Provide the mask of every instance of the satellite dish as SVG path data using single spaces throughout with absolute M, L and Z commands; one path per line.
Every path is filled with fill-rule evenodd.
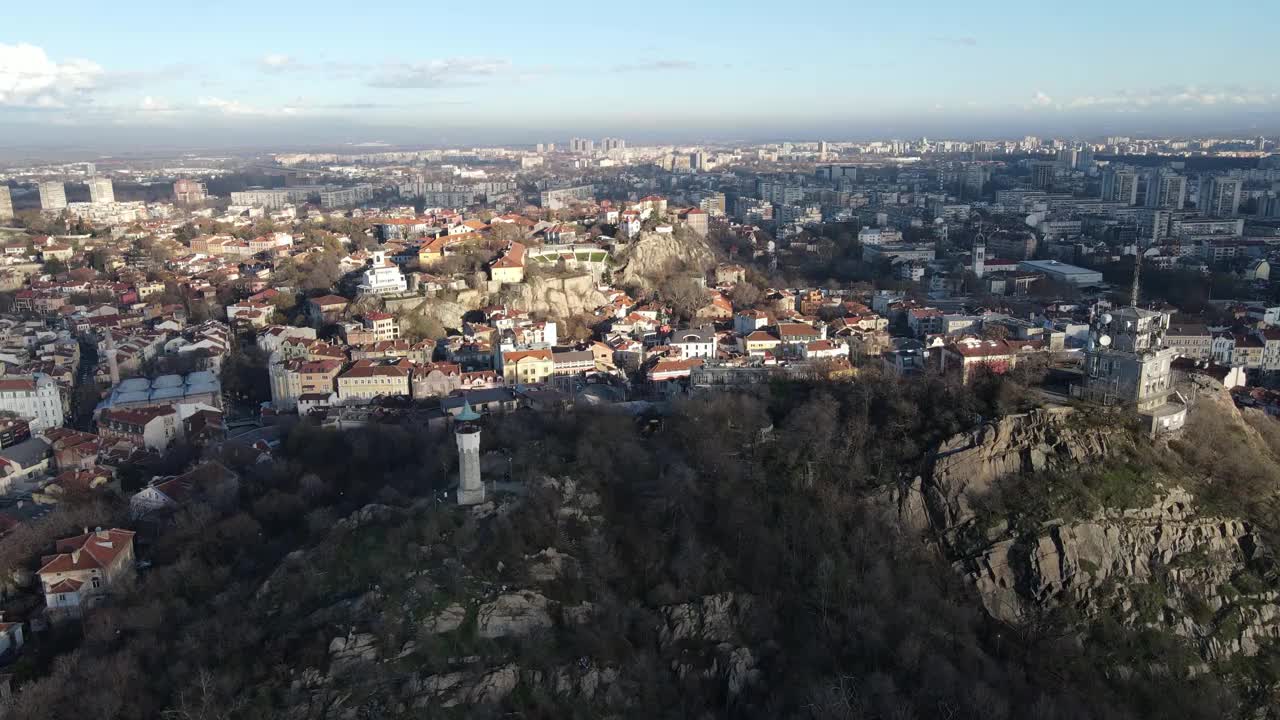
M 1111 336 L 1103 334 L 1098 339 L 1098 344 L 1104 347 L 1109 347 L 1112 341 Z
M 1101 322 L 1104 324 L 1108 324 L 1112 322 L 1113 318 L 1110 313 L 1104 313 L 1101 317 Z

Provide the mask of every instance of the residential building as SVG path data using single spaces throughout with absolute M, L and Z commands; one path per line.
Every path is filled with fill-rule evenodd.
M 709 325 L 696 328 L 691 328 L 675 331 L 669 341 L 671 346 L 679 349 L 681 357 L 688 358 L 716 358 L 718 348 L 718 337 L 714 327 Z
M 27 419 L 33 432 L 61 426 L 64 420 L 63 399 L 57 382 L 51 376 L 41 373 L 37 373 L 29 377 L 15 376 L 6 376 L 0 379 L 0 410 L 9 411 Z
M 1128 205 L 1136 205 L 1138 194 L 1138 176 L 1135 170 L 1124 168 L 1109 168 L 1102 174 L 1101 199 L 1110 202 L 1118 202 Z
M 298 400 L 302 395 L 319 393 L 327 395 L 334 392 L 335 380 L 342 369 L 343 361 L 335 359 L 309 360 L 302 358 L 295 358 L 279 362 L 274 362 L 268 367 L 272 396 L 272 406 L 279 411 L 291 411 L 297 408 Z
M 554 376 L 572 376 L 591 372 L 596 370 L 596 358 L 594 353 L 588 349 L 579 351 L 552 351 Z
M 1243 182 L 1240 178 L 1221 176 L 1214 176 L 1201 179 L 1199 198 L 1199 208 L 1201 212 L 1214 217 L 1228 217 L 1237 214 L 1240 204 L 1243 186 Z
M 43 557 L 38 574 L 49 611 L 57 615 L 80 616 L 85 608 L 91 605 L 94 596 L 104 592 L 113 584 L 132 574 L 134 570 L 134 531 L 113 528 L 108 530 L 101 529 L 58 541 L 55 545 L 56 554 Z
M 551 349 L 535 349 L 533 350 L 513 351 L 502 353 L 502 369 L 503 377 L 507 384 L 534 384 L 547 381 L 554 373 L 555 367 Z
M 410 378 L 413 364 L 407 360 L 390 361 L 369 360 L 357 360 L 351 368 L 337 377 L 338 403 L 345 405 L 366 404 L 376 398 L 398 396 L 408 397 L 411 393 Z
M 38 184 L 38 190 L 41 208 L 46 211 L 61 210 L 67 208 L 67 201 L 65 193 L 65 187 L 63 183 L 59 181 L 45 181 Z
M 195 205 L 203 203 L 207 197 L 207 189 L 204 183 L 187 179 L 180 179 L 175 181 L 173 189 L 175 202 L 184 205 Z
M 1017 362 L 1017 350 L 1004 340 L 996 339 L 964 338 L 943 346 L 939 354 L 940 369 L 944 372 L 959 371 L 962 382 L 969 382 L 978 368 L 983 368 L 996 373 L 1003 373 L 1013 368 Z
M 507 284 L 523 283 L 525 271 L 525 246 L 518 242 L 512 242 L 500 258 L 491 263 L 490 267 L 491 279 L 496 282 Z
M 89 179 L 88 185 L 90 193 L 91 203 L 96 204 L 107 204 L 115 202 L 113 184 L 111 178 L 98 176 Z
M 342 316 L 349 304 L 347 298 L 335 295 L 325 295 L 307 300 L 307 312 L 313 323 L 318 325 L 336 322 Z
M 155 521 L 171 514 L 192 500 L 200 500 L 214 507 L 225 507 L 236 502 L 239 486 L 239 476 L 218 462 L 203 462 L 182 475 L 154 477 L 146 487 L 130 497 L 130 515 L 133 520 Z
M 108 442 L 123 441 L 137 447 L 162 453 L 181 436 L 181 423 L 176 408 L 170 404 L 157 406 L 132 408 L 109 408 L 102 411 L 98 419 L 98 434 Z
M 1181 210 L 1185 204 L 1187 192 L 1186 178 L 1174 173 L 1161 171 L 1155 173 L 1149 178 L 1146 199 L 1146 206 L 1150 208 L 1160 208 Z
M 6 184 L 0 184 L 0 221 L 4 221 L 11 220 L 14 216 L 10 187 Z
M 1210 360 L 1212 356 L 1212 335 L 1205 325 L 1197 325 L 1180 324 L 1170 325 L 1164 336 L 1165 343 L 1170 347 L 1176 350 L 1178 356 L 1195 360 Z

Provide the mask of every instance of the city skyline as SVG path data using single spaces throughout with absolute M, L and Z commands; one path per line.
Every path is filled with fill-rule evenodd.
M 84 3 L 54 27 L 37 7 L 10 8 L 0 42 L 0 147 L 67 146 L 128 150 L 148 145 L 197 146 L 500 143 L 555 141 L 574 135 L 624 134 L 642 141 L 748 141 L 788 137 L 837 139 L 929 133 L 968 137 L 1048 133 L 1079 136 L 1119 133 L 1274 132 L 1280 125 L 1280 88 L 1271 71 L 1277 60 L 1264 25 L 1238 21 L 1269 10 L 1263 2 L 1240 0 L 1225 11 L 1187 22 L 1192 5 L 1180 2 L 1119 7 L 1091 1 L 1067 9 L 1025 8 L 1003 3 L 846 6 L 835 2 L 801 2 L 777 22 L 761 22 L 761 13 L 720 3 L 649 3 L 645 15 L 612 18 L 595 3 L 563 2 L 535 13 L 510 3 L 423 11 L 406 3 L 380 3 L 336 24 L 327 8 L 288 2 L 262 7 L 237 2 L 211 9 L 142 2 L 116 8 Z M 226 31 L 227 17 L 242 17 L 234 33 Z

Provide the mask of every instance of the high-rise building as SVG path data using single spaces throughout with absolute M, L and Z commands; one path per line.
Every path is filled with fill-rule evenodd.
M 1111 202 L 1122 202 L 1129 205 L 1137 204 L 1138 184 L 1138 177 L 1136 172 L 1129 169 L 1109 168 L 1103 173 L 1102 182 L 1102 199 Z
M 173 190 L 174 194 L 175 202 L 188 205 L 199 204 L 205 201 L 207 197 L 207 189 L 204 183 L 187 179 L 180 179 L 175 181 Z
M 570 139 L 570 151 L 576 153 L 581 153 L 588 154 L 593 153 L 595 144 L 593 140 L 584 138 L 575 138 Z
M 0 184 L 0 221 L 12 219 L 14 216 L 10 189 L 8 185 Z
M 1077 166 L 1079 151 L 1075 148 L 1063 148 L 1058 151 L 1056 158 L 1058 166 L 1064 169 L 1071 170 L 1075 169 Z
M 59 181 L 45 181 L 38 184 L 38 189 L 41 207 L 44 210 L 60 210 L 67 208 L 67 203 L 64 184 Z
M 1186 199 L 1186 178 L 1175 173 L 1161 171 L 1154 174 L 1149 178 L 1146 199 L 1146 207 L 1155 208 L 1182 209 Z
M 1034 186 L 1038 188 L 1047 190 L 1053 187 L 1056 166 L 1054 162 L 1048 161 L 1033 161 L 1032 166 L 1032 177 Z
M 1238 178 L 1223 176 L 1201 178 L 1199 197 L 1199 209 L 1207 215 L 1221 217 L 1234 215 L 1238 211 L 1242 189 L 1242 181 Z
M 88 183 L 91 202 L 95 204 L 105 204 L 114 202 L 114 192 L 112 180 L 106 177 L 92 177 Z
M 626 148 L 626 141 L 620 138 L 604 137 L 601 142 L 602 149 L 607 152 L 613 150 L 621 150 Z
M 689 159 L 691 168 L 698 171 L 706 170 L 706 154 L 702 151 L 696 151 L 691 153 Z

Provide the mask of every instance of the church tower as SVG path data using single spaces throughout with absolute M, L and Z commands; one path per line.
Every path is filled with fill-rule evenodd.
M 473 410 L 468 401 L 464 399 L 464 408 L 455 418 L 455 435 L 459 456 L 459 482 L 456 495 L 458 504 L 466 506 L 479 504 L 485 500 L 485 488 L 481 477 L 479 452 L 480 442 L 480 428 L 477 423 L 481 416 Z

